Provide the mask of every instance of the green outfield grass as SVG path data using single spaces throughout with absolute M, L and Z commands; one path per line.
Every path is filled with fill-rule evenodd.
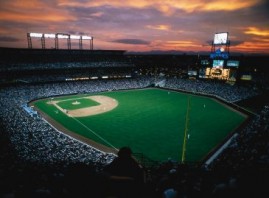
M 55 113 L 57 110 L 55 106 L 45 103 L 51 99 L 36 101 L 34 104 L 37 108 L 68 129 L 85 137 L 107 146 L 119 148 L 123 146 L 130 146 L 134 152 L 141 153 L 151 159 L 159 161 L 164 161 L 170 158 L 181 162 L 183 144 L 185 132 L 187 105 L 190 100 L 188 127 L 186 135 L 186 161 L 193 162 L 197 162 L 201 160 L 213 149 L 217 146 L 236 128 L 246 119 L 246 117 L 211 98 L 204 97 L 160 89 L 145 89 L 141 90 L 117 91 L 94 94 L 92 95 L 105 95 L 117 100 L 119 104 L 116 108 L 111 111 L 101 114 L 85 117 L 71 118 L 60 112 Z M 70 109 L 81 108 L 86 106 L 99 105 L 82 98 L 89 95 L 79 95 L 58 97 L 53 100 L 62 101 L 61 103 L 65 109 Z M 71 103 L 75 101 L 80 101 L 79 107 Z

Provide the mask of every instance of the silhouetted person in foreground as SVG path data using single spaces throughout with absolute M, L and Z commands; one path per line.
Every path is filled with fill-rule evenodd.
M 110 193 L 119 197 L 137 197 L 141 195 L 144 183 L 144 171 L 142 167 L 132 156 L 132 150 L 128 147 L 122 147 L 118 152 L 118 157 L 117 157 L 108 165 L 104 168 L 104 171 L 109 175 L 110 189 Z

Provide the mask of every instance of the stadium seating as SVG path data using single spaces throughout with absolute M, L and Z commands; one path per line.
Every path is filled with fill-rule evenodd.
M 26 63 L 21 68 L 21 64 L 10 64 L 7 70 L 1 68 L 1 72 L 28 70 L 37 70 L 31 75 L 16 76 L 14 77 L 28 83 L 1 84 L 0 95 L 0 181 L 0 196 L 4 197 L 11 196 L 19 197 L 23 195 L 27 197 L 71 197 L 82 188 L 78 186 L 71 191 L 70 185 L 76 174 L 85 175 L 95 178 L 96 183 L 89 179 L 89 186 L 80 197 L 87 197 L 91 194 L 97 197 L 106 197 L 105 191 L 109 189 L 106 177 L 103 173 L 103 167 L 108 164 L 115 158 L 114 154 L 102 152 L 58 131 L 50 125 L 39 115 L 35 116 L 25 108 L 29 101 L 41 98 L 78 93 L 90 93 L 113 90 L 135 89 L 149 87 L 161 79 L 165 79 L 164 88 L 177 90 L 216 97 L 229 103 L 233 103 L 259 95 L 260 91 L 239 85 L 231 86 L 222 82 L 182 79 L 180 75 L 176 77 L 166 76 L 157 76 L 147 68 L 134 68 L 134 64 L 129 64 L 126 60 L 122 62 L 108 59 L 101 62 L 79 63 L 70 62 L 66 64 L 58 63 L 41 63 L 37 65 Z M 147 169 L 147 175 L 144 190 L 144 197 L 163 197 L 165 192 L 176 192 L 177 197 L 224 197 L 252 195 L 259 198 L 260 193 L 269 193 L 265 185 L 269 178 L 268 171 L 269 158 L 268 152 L 269 108 L 268 103 L 250 119 L 249 123 L 240 130 L 237 137 L 221 154 L 213 163 L 206 167 L 200 164 L 181 164 L 170 160 L 166 162 Z M 138 72 L 131 78 L 123 78 L 104 80 L 65 81 L 72 73 L 62 74 L 62 69 L 68 68 L 92 69 L 94 75 L 110 74 L 117 75 L 125 75 L 135 71 Z M 69 70 L 74 72 L 73 77 L 80 77 L 85 73 L 80 70 Z M 52 69 L 54 75 L 43 75 L 41 70 Z M 160 68 L 159 73 L 165 73 L 166 69 Z M 173 68 L 178 72 L 181 70 Z

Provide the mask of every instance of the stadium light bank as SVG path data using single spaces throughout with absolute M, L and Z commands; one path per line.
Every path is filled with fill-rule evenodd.
M 28 48 L 31 49 L 33 48 L 32 42 L 32 38 L 39 39 L 41 40 L 41 45 L 42 49 L 46 49 L 46 39 L 54 39 L 55 47 L 55 49 L 59 49 L 59 39 L 66 39 L 67 41 L 67 45 L 68 49 L 71 49 L 71 40 L 79 40 L 79 49 L 82 50 L 83 48 L 83 41 L 85 40 L 89 40 L 90 42 L 90 50 L 93 50 L 93 38 L 92 36 L 84 35 L 73 35 L 65 33 L 41 33 L 29 32 L 31 33 L 27 33 Z

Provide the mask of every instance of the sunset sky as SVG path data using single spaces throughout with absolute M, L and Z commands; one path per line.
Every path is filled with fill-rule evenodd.
M 230 52 L 269 53 L 269 0 L 263 0 L 147 0 L 34 0 L 0 0 L 0 47 L 14 47 L 27 48 L 27 32 L 80 34 L 93 36 L 94 40 L 94 49 L 115 49 L 131 51 L 172 50 L 188 52 L 210 51 L 210 45 L 216 32 L 229 32 L 229 39 L 231 42 Z M 34 38 L 33 40 L 33 48 L 41 48 L 40 39 Z M 53 39 L 46 39 L 46 48 L 54 48 L 54 43 Z M 60 48 L 67 48 L 66 40 L 60 40 Z M 78 40 L 73 40 L 72 45 L 72 49 L 78 49 Z M 89 41 L 83 42 L 83 49 L 89 48 Z

